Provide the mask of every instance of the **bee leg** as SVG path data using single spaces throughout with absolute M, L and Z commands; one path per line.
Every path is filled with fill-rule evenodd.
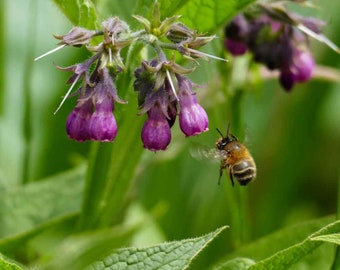
M 223 171 L 221 167 L 218 181 L 218 185 L 220 185 L 220 181 L 223 174 Z
M 234 185 L 234 183 L 233 176 L 230 170 L 229 172 L 229 177 L 231 181 L 232 185 L 233 187 Z

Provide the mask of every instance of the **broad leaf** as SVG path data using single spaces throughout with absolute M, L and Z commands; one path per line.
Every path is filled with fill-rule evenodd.
M 221 270 L 245 270 L 249 268 L 250 266 L 255 264 L 255 261 L 252 260 L 248 258 L 235 258 L 235 259 L 228 261 L 224 264 L 219 267 L 218 269 Z
M 31 228 L 18 234 L 12 235 L 8 237 L 2 238 L 0 240 L 0 252 L 7 254 L 15 253 L 21 248 L 29 241 L 36 236 L 45 231 L 56 226 L 62 226 L 62 224 L 74 224 L 79 216 L 75 214 L 69 214 L 71 215 L 66 215 L 58 218 L 54 218 L 40 225 Z
M 0 197 L 0 237 L 4 237 L 13 236 L 24 232 L 42 224 L 47 221 L 58 217 L 79 211 L 81 202 L 84 181 L 85 169 L 85 165 L 67 172 L 62 173 L 44 180 L 39 181 L 19 187 L 2 191 Z
M 264 237 L 247 245 L 243 246 L 227 256 L 224 260 L 216 264 L 215 270 L 225 269 L 224 266 L 233 261 L 236 257 L 250 258 L 256 261 L 260 261 L 270 257 L 272 255 L 298 243 L 303 241 L 310 235 L 321 228 L 334 221 L 334 217 L 328 217 L 320 219 L 314 220 L 303 223 L 285 228 Z M 314 255 L 318 257 L 318 254 Z
M 20 270 L 24 269 L 22 268 L 18 265 L 13 262 L 10 261 L 5 259 L 0 253 L 0 269 L 3 270 Z
M 170 242 L 146 248 L 130 248 L 120 249 L 106 258 L 102 261 L 97 262 L 90 266 L 87 270 L 96 270 L 131 269 L 142 269 L 146 270 L 157 269 L 187 269 L 192 261 L 207 245 L 210 242 L 218 236 L 227 227 L 222 227 L 206 235 L 191 239 Z
M 255 1 L 251 0 L 230 0 L 226 1 L 220 0 L 216 1 L 212 0 L 195 0 L 191 1 L 188 1 L 187 5 L 185 5 L 176 12 L 179 14 L 184 14 L 182 19 L 185 24 L 191 28 L 199 30 L 201 32 L 214 32 L 218 28 L 222 26 L 235 15 L 249 4 Z
M 239 12 L 248 5 L 255 1 L 253 0 L 230 0 L 226 1 L 222 0 L 195 0 L 187 1 L 176 0 L 172 1 L 168 0 L 160 0 L 161 16 L 164 18 L 169 17 L 175 14 L 182 15 L 181 20 L 191 28 L 198 30 L 201 32 L 207 32 L 211 33 L 232 18 L 235 14 Z M 155 0 L 146 0 L 144 1 L 139 1 L 136 11 L 136 14 L 150 15 L 154 1 Z
M 134 228 L 129 227 L 124 229 L 121 227 L 116 227 L 110 229 L 91 231 L 70 236 L 64 240 L 54 249 L 46 253 L 42 259 L 41 269 L 52 270 L 67 269 L 78 270 L 82 270 L 89 265 L 97 260 L 106 256 L 111 253 L 113 249 L 121 247 L 126 245 L 134 232 Z M 52 261 L 47 259 L 52 258 Z
M 52 0 L 60 9 L 70 21 L 73 25 L 85 27 L 91 29 L 95 29 L 98 24 L 97 20 L 97 16 L 94 4 L 91 0 Z
M 286 269 L 293 264 L 299 261 L 305 256 L 321 245 L 323 243 L 320 241 L 312 241 L 313 238 L 325 235 L 330 234 L 336 233 L 340 231 L 340 219 L 324 227 L 301 242 L 294 245 L 286 249 L 282 250 L 278 252 L 272 256 L 257 263 L 248 269 L 255 270 L 265 270 L 276 269 L 274 270 Z
M 322 235 L 314 237 L 311 238 L 312 241 L 321 241 L 331 243 L 338 245 L 340 245 L 340 233 L 336 233 L 334 234 L 330 234 Z

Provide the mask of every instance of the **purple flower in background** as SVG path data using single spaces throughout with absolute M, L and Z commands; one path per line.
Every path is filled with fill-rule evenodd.
M 247 41 L 249 30 L 249 24 L 248 22 L 242 14 L 235 16 L 234 18 L 225 28 L 225 37 L 224 43 L 225 47 L 231 54 L 235 56 L 244 54 L 247 50 L 248 48 Z
M 254 61 L 265 65 L 269 70 L 280 70 L 279 81 L 282 87 L 288 91 L 292 89 L 295 84 L 305 82 L 311 79 L 315 65 L 313 57 L 308 49 L 309 43 L 306 31 L 317 34 L 321 33 L 321 28 L 323 22 L 314 18 L 304 17 L 285 11 L 283 7 L 277 9 L 277 6 L 261 5 L 260 12 L 246 15 L 241 14 L 236 16 L 225 28 L 225 34 L 226 38 L 224 42 L 225 47 L 235 56 L 243 54 L 248 50 L 253 56 Z M 300 26 L 306 30 L 302 31 Z M 333 43 L 327 41 L 328 45 Z
M 279 80 L 283 88 L 288 91 L 292 89 L 292 88 L 296 82 L 304 82 L 309 80 L 312 76 L 313 70 L 315 66 L 314 60 L 310 53 L 306 51 L 296 51 L 292 60 L 291 64 L 286 68 L 281 69 Z
M 228 39 L 226 38 L 224 42 L 224 45 L 225 47 L 232 55 L 237 56 L 245 54 L 248 48 L 247 44 L 242 41 L 240 41 L 232 39 Z

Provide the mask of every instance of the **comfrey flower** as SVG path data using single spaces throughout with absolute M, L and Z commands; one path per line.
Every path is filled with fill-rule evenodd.
M 112 77 L 106 67 L 102 69 L 98 70 L 98 74 L 95 74 L 96 80 L 92 82 L 93 86 L 89 85 L 86 86 L 85 91 L 82 88 L 78 90 L 78 96 L 79 95 L 77 104 L 75 108 L 68 117 L 66 125 L 66 130 L 69 137 L 77 141 L 82 141 L 91 140 L 104 142 L 113 141 L 117 133 L 117 126 L 115 118 L 113 114 L 114 102 L 124 103 L 124 101 L 119 98 L 116 91 Z
M 66 128 L 67 133 L 70 138 L 79 141 L 91 140 L 105 142 L 113 141 L 117 134 L 117 125 L 116 120 L 113 114 L 114 106 L 114 102 L 127 103 L 118 97 L 117 91 L 114 82 L 117 73 L 121 71 L 123 67 L 120 55 L 120 49 L 132 40 L 120 40 L 120 35 L 126 34 L 128 30 L 126 24 L 116 18 L 111 18 L 103 22 L 104 31 L 93 31 L 78 27 L 73 28 L 69 33 L 64 36 L 56 37 L 62 40 L 61 44 L 76 46 L 88 44 L 92 37 L 100 33 L 104 34 L 104 41 L 95 47 L 89 47 L 95 54 L 87 60 L 82 63 L 76 64 L 65 68 L 57 66 L 60 70 L 73 72 L 67 82 L 72 85 L 57 109 L 58 111 L 75 86 L 77 82 L 81 82 L 81 87 L 76 93 L 78 96 L 78 101 L 76 106 L 67 119 Z
M 192 82 L 183 75 L 179 73 L 175 66 L 171 66 L 171 63 L 159 63 L 155 60 L 151 62 L 143 62 L 142 67 L 135 71 L 136 79 L 134 83 L 134 89 L 138 92 L 141 114 L 147 113 L 148 118 L 143 127 L 141 136 L 144 147 L 152 151 L 165 150 L 172 139 L 170 129 L 174 123 L 177 116 L 177 111 L 179 111 L 179 124 L 182 131 L 186 136 L 190 136 L 197 135 L 208 130 L 208 117 L 205 111 L 198 103 L 195 95 L 192 89 Z M 163 65 L 168 66 L 172 71 L 174 76 L 167 76 L 162 69 Z
M 68 137 L 77 141 L 85 141 L 90 139 L 89 128 L 90 119 L 93 111 L 92 106 L 92 101 L 91 96 L 87 96 L 86 94 L 80 93 L 78 99 L 77 104 L 73 111 L 69 115 L 66 122 L 66 130 Z
M 231 54 L 235 56 L 240 55 L 242 55 L 247 51 L 248 47 L 247 42 L 249 31 L 250 26 L 248 22 L 243 15 L 244 14 L 240 14 L 235 17 L 225 28 L 225 33 L 226 39 L 225 37 L 224 44 L 225 46 Z
M 138 101 L 140 114 L 145 114 L 147 118 L 141 132 L 141 137 L 144 148 L 154 151 L 165 150 L 171 141 L 171 128 L 179 115 L 179 125 L 185 136 L 192 136 L 197 135 L 208 130 L 208 117 L 205 111 L 197 101 L 193 88 L 193 83 L 184 75 L 194 71 L 195 68 L 187 69 L 176 63 L 173 56 L 170 61 L 163 50 L 169 50 L 176 51 L 196 65 L 199 59 L 207 60 L 209 58 L 222 59 L 199 51 L 200 48 L 212 40 L 216 36 L 206 36 L 194 31 L 177 21 L 180 16 L 174 16 L 161 20 L 158 2 L 155 0 L 152 21 L 138 15 L 132 16 L 143 25 L 144 29 L 132 33 L 128 25 L 118 18 L 110 18 L 102 22 L 102 30 L 91 30 L 81 27 L 74 27 L 67 34 L 55 37 L 60 40 L 59 47 L 35 59 L 37 60 L 65 46 L 79 47 L 85 46 L 93 55 L 84 62 L 65 67 L 56 66 L 59 70 L 73 72 L 67 82 L 71 85 L 56 111 L 59 110 L 68 97 L 78 96 L 76 105 L 69 115 L 66 122 L 66 130 L 68 137 L 77 141 L 85 141 L 89 140 L 105 142 L 112 142 L 117 135 L 118 130 L 116 118 L 113 114 L 116 102 L 121 103 L 127 103 L 118 97 L 115 81 L 116 77 L 127 68 L 120 53 L 122 49 L 138 41 L 154 50 L 158 60 L 143 61 L 141 67 L 135 71 L 134 89 L 138 92 Z M 99 36 L 102 36 L 102 41 L 98 44 Z M 77 91 L 72 92 L 75 87 L 79 87 Z
M 291 90 L 296 82 L 304 82 L 309 80 L 312 76 L 313 70 L 315 66 L 314 60 L 312 56 L 309 52 L 305 51 L 300 51 L 296 50 L 292 59 L 292 62 L 286 67 L 281 68 L 279 80 L 281 85 L 287 90 Z
M 312 78 L 314 67 L 315 67 L 314 60 L 309 50 L 309 43 L 308 36 L 322 37 L 324 42 L 335 49 L 338 49 L 334 44 L 320 34 L 323 23 L 317 19 L 311 18 L 306 18 L 293 14 L 287 12 L 282 6 L 272 5 L 266 5 L 258 4 L 259 9 L 257 13 L 247 13 L 238 15 L 225 27 L 225 47 L 232 54 L 236 56 L 241 55 L 248 51 L 252 53 L 254 61 L 264 64 L 269 70 L 279 70 L 280 74 L 279 81 L 282 87 L 289 92 L 296 83 L 305 82 Z
M 180 110 L 179 119 L 180 127 L 183 133 L 187 136 L 191 136 L 199 134 L 208 130 L 208 117 L 205 111 L 202 107 L 197 101 L 195 94 L 192 89 L 192 82 L 188 79 L 182 75 L 178 75 L 177 78 L 178 79 L 179 97 Z

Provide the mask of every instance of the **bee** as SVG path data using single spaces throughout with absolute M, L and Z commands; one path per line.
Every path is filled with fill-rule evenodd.
M 256 166 L 254 161 L 251 155 L 246 147 L 241 143 L 239 141 L 235 135 L 229 133 L 229 129 L 230 125 L 228 125 L 227 135 L 225 137 L 220 130 L 216 128 L 217 132 L 222 136 L 216 142 L 216 149 L 217 153 L 221 160 L 218 184 L 220 184 L 220 180 L 223 174 L 223 170 L 227 169 L 228 174 L 232 184 L 234 187 L 234 178 L 236 178 L 240 185 L 246 185 L 256 177 Z

